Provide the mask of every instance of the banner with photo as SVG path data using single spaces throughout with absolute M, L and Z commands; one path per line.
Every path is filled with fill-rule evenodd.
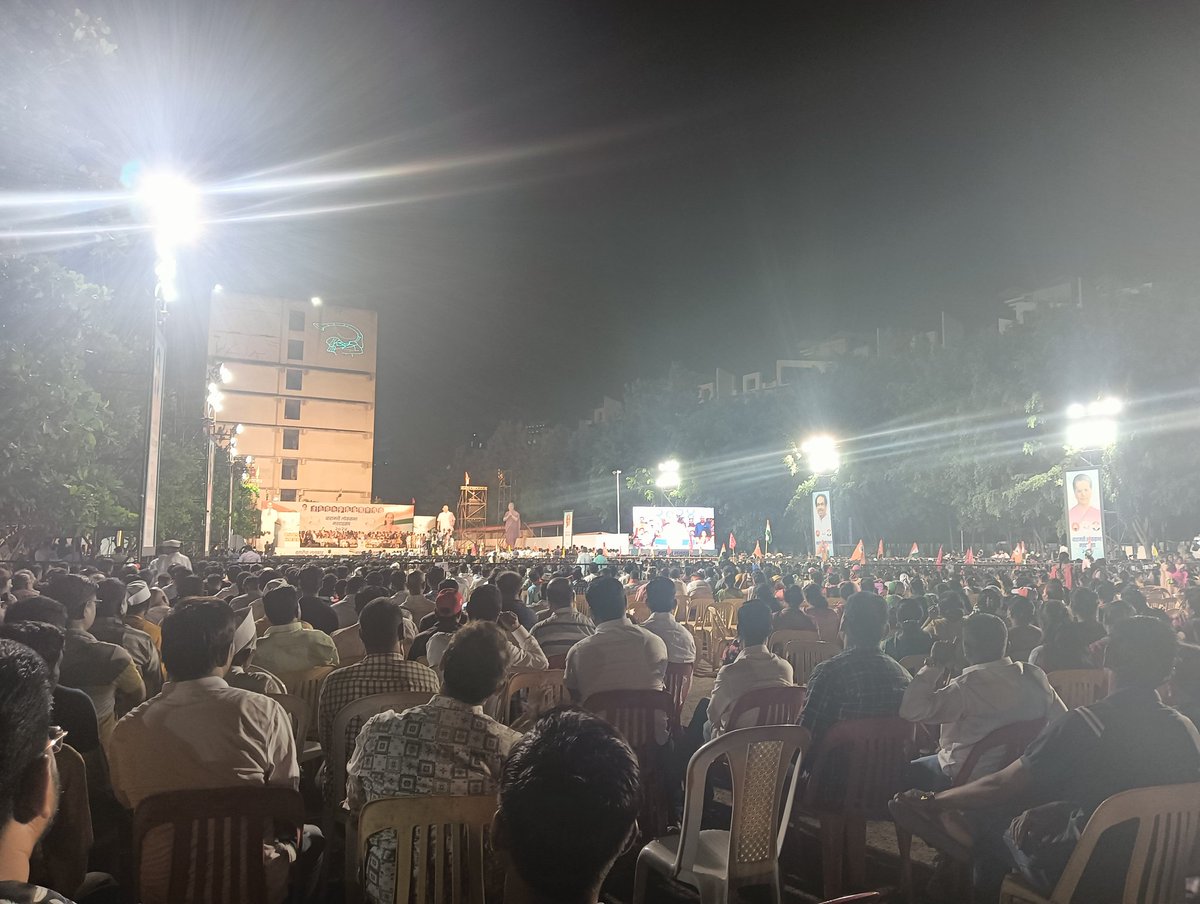
M 563 547 L 566 548 L 574 545 L 573 514 L 573 510 L 565 510 L 563 517 Z
M 834 554 L 832 523 L 831 492 L 827 490 L 813 491 L 812 502 L 814 553 L 825 558 Z
M 716 552 L 714 508 L 698 506 L 672 506 L 664 507 L 636 506 L 632 508 L 633 526 L 632 535 L 634 547 L 639 550 L 666 551 Z
M 299 536 L 301 549 L 379 550 L 404 548 L 406 536 L 413 531 L 414 505 L 363 504 L 328 502 L 305 502 L 299 504 Z
M 1081 559 L 1089 550 L 1095 559 L 1105 558 L 1103 531 L 1103 511 L 1102 496 L 1098 469 L 1068 470 L 1065 476 L 1065 496 L 1070 554 L 1073 559 Z

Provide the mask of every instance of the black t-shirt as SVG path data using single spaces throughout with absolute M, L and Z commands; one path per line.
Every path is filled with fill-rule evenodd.
M 333 609 L 329 599 L 317 596 L 302 596 L 299 601 L 302 620 L 329 635 L 339 630 L 340 622 L 337 614 Z
M 95 708 L 91 699 L 84 691 L 59 685 L 53 689 L 53 720 L 68 733 L 67 743 L 81 754 L 91 753 L 99 748 L 98 722 Z
M 527 630 L 531 629 L 536 623 L 537 619 L 532 610 L 519 599 L 502 601 L 502 611 L 510 611 L 517 615 L 519 624 Z
M 461 626 L 457 623 L 443 624 L 435 620 L 434 626 L 417 634 L 407 654 L 406 658 L 412 662 L 422 658 L 427 658 L 427 644 L 434 635 L 440 633 L 452 633 Z

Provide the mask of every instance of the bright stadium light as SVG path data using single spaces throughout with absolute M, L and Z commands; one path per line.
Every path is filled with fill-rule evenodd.
M 218 372 L 221 384 L 231 383 L 233 380 L 233 374 L 225 364 L 220 364 Z
M 236 434 L 240 435 L 244 432 L 245 428 L 244 424 L 238 423 L 235 428 Z
M 323 299 L 319 296 L 312 296 L 310 299 L 310 303 L 315 307 L 320 307 L 323 303 Z
M 827 434 L 819 434 L 807 438 L 800 447 L 810 469 L 814 475 L 823 475 L 832 474 L 838 471 L 840 467 L 840 455 L 837 442 L 833 437 Z
M 201 194 L 198 188 L 180 175 L 167 172 L 151 172 L 142 177 L 138 186 L 138 200 L 145 210 L 157 243 L 161 247 L 174 248 L 192 242 L 199 235 L 202 224 Z
M 655 482 L 657 487 L 664 490 L 668 490 L 678 488 L 681 482 L 679 471 L 680 466 L 677 460 L 671 459 L 658 464 L 658 475 Z
M 1123 409 L 1123 402 L 1116 397 L 1108 396 L 1087 404 L 1073 403 L 1067 409 L 1068 424 L 1066 429 L 1065 444 L 1068 450 L 1082 451 L 1106 449 L 1115 444 L 1118 437 L 1118 425 L 1116 417 Z

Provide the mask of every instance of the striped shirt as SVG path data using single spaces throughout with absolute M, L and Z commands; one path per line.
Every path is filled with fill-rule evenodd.
M 587 617 L 570 607 L 555 610 L 545 619 L 534 625 L 531 632 L 548 658 L 566 654 L 579 640 L 596 634 L 595 624 Z

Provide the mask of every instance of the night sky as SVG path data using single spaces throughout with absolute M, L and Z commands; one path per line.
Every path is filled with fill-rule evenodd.
M 172 161 L 206 184 L 247 186 L 255 180 L 395 168 L 387 178 L 219 196 L 203 243 L 184 261 L 200 307 L 214 281 L 236 290 L 327 299 L 381 310 L 375 491 L 386 500 L 405 499 L 451 448 L 506 416 L 572 422 L 635 377 L 662 375 L 673 359 L 699 370 L 756 370 L 830 330 L 933 324 L 940 309 L 984 322 L 1002 295 L 1082 274 L 1164 279 L 1195 265 L 1200 177 L 1200 5 L 993 3 L 418 3 L 111 0 L 89 7 L 111 21 L 121 60 L 119 75 L 80 94 L 116 166 L 129 159 Z

